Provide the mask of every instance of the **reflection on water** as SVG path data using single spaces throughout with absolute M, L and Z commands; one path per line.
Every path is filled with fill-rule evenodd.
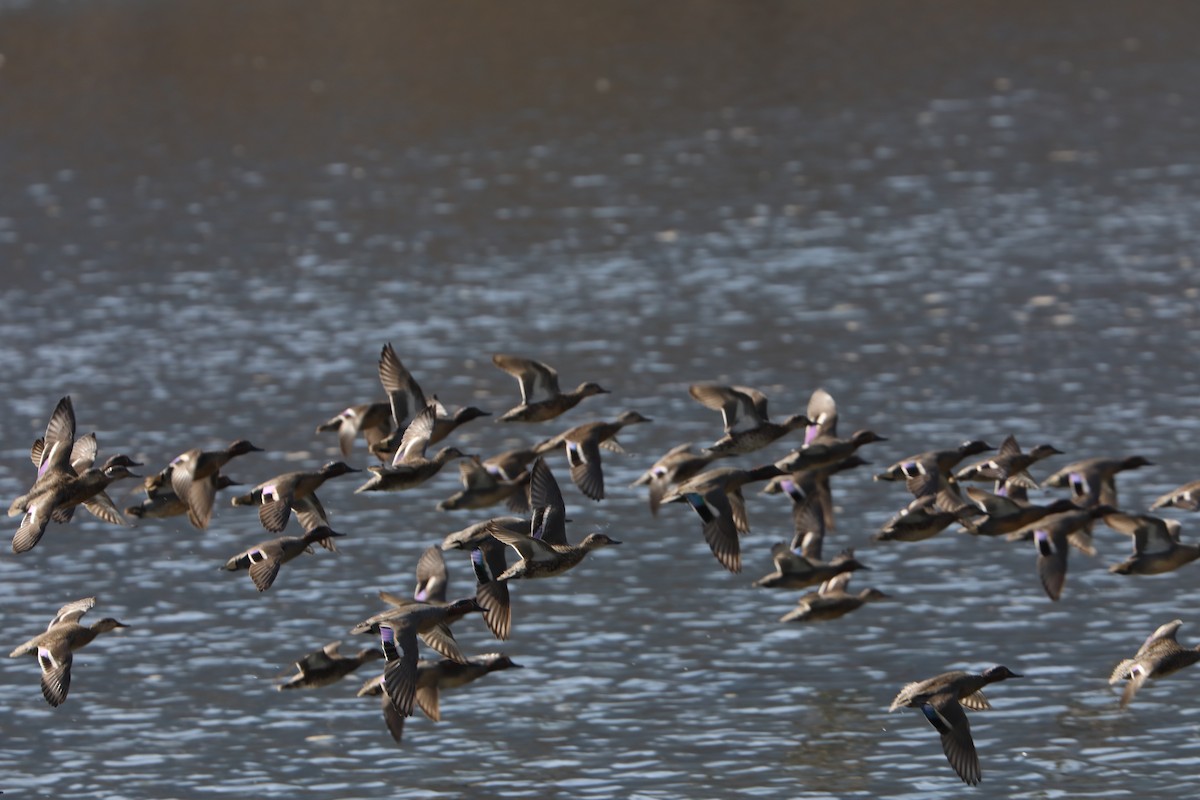
M 30 482 L 27 452 L 58 396 L 73 395 L 81 431 L 96 430 L 104 454 L 123 450 L 154 469 L 182 450 L 247 436 L 271 451 L 228 470 L 245 484 L 336 456 L 336 443 L 312 429 L 347 404 L 376 399 L 378 347 L 390 340 L 428 395 L 497 412 L 516 402 L 514 381 L 488 363 L 494 351 L 528 354 L 558 366 L 564 386 L 594 379 L 615 392 L 571 412 L 568 425 L 634 408 L 657 420 L 621 436 L 629 456 L 604 455 L 610 497 L 596 505 L 575 492 L 555 455 L 576 538 L 599 528 L 627 544 L 592 556 L 568 578 L 516 586 L 513 640 L 499 644 L 468 619 L 455 632 L 468 653 L 504 649 L 526 667 L 443 697 L 443 723 L 413 717 L 401 750 L 387 738 L 376 701 L 353 697 L 356 683 L 281 696 L 272 677 L 377 608 L 376 590 L 407 591 L 420 550 L 477 518 L 433 510 L 455 487 L 452 470 L 404 495 L 353 496 L 353 482 L 332 482 L 321 496 L 346 545 L 291 564 L 266 595 L 216 567 L 263 535 L 256 521 L 221 502 L 207 534 L 171 519 L 120 531 L 85 518 L 52 529 L 34 552 L 0 559 L 2 627 L 13 644 L 37 631 L 63 601 L 90 594 L 132 627 L 79 652 L 70 701 L 53 711 L 39 699 L 33 663 L 12 661 L 2 673 L 0 788 L 82 797 L 329 794 L 338 796 L 951 797 L 960 792 L 931 728 L 912 711 L 885 712 L 901 684 L 939 671 L 1004 663 L 1028 675 L 993 692 L 994 711 L 972 715 L 988 796 L 1190 795 L 1197 757 L 1187 672 L 1150 686 L 1121 714 L 1107 674 L 1161 622 L 1181 616 L 1193 641 L 1189 572 L 1138 580 L 1108 574 L 1129 543 L 1100 530 L 1096 559 L 1073 554 L 1063 601 L 1045 600 L 1027 547 L 949 533 L 920 544 L 867 542 L 906 498 L 861 470 L 837 481 L 838 530 L 826 547 L 857 546 L 874 585 L 895 598 L 812 628 L 777 623 L 796 595 L 750 587 L 792 525 L 786 500 L 753 495 L 742 576 L 719 569 L 686 508 L 649 515 L 641 492 L 622 488 L 674 443 L 717 439 L 717 417 L 687 397 L 687 384 L 712 379 L 761 387 L 779 418 L 802 408 L 817 385 L 837 397 L 845 431 L 869 427 L 889 437 L 868 455 L 875 464 L 975 437 L 1053 443 L 1072 457 L 1143 453 L 1157 466 L 1121 477 L 1121 503 L 1135 509 L 1194 475 L 1196 307 L 1197 61 L 1182 6 L 1123 11 L 1003 4 L 944 5 L 617 3 L 586 9 L 527 4 L 438 5 L 50 3 L 0 5 L 1 115 L 0 218 L 5 290 L 0 490 L 13 498 Z M 523 429 L 480 419 L 454 436 L 462 449 L 490 454 L 552 436 L 558 424 Z M 451 593 L 470 590 L 468 565 L 450 557 Z

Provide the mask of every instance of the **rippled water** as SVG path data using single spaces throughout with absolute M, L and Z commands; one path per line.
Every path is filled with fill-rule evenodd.
M 443 723 L 410 719 L 402 749 L 389 740 L 376 701 L 354 697 L 358 677 L 319 691 L 278 694 L 271 677 L 378 609 L 377 589 L 407 591 L 420 550 L 486 514 L 433 510 L 457 488 L 453 468 L 414 492 L 354 496 L 354 478 L 336 479 L 319 492 L 345 545 L 289 564 L 268 594 L 216 567 L 265 535 L 252 515 L 222 503 L 207 534 L 172 519 L 120 530 L 84 517 L 52 529 L 32 553 L 0 559 L 0 615 L 13 645 L 39 630 L 62 602 L 86 595 L 132 626 L 78 653 L 69 702 L 52 710 L 40 698 L 34 663 L 13 660 L 0 669 L 0 790 L 60 797 L 689 797 L 744 796 L 944 798 L 963 792 L 925 721 L 885 710 L 901 684 L 945 670 L 1003 663 L 1027 676 L 993 688 L 993 712 L 971 716 L 985 776 L 976 796 L 1071 797 L 1194 796 L 1200 733 L 1189 672 L 1146 687 L 1124 714 L 1106 677 L 1160 623 L 1181 616 L 1184 642 L 1198 641 L 1192 569 L 1144 580 L 1108 574 L 1129 544 L 1101 529 L 1095 560 L 1074 554 L 1062 602 L 1046 600 L 1028 547 L 949 534 L 917 544 L 867 542 L 906 497 L 855 472 L 835 483 L 840 522 L 827 550 L 850 544 L 873 570 L 855 579 L 895 598 L 813 628 L 777 623 L 796 596 L 749 586 L 770 568 L 769 545 L 790 535 L 790 508 L 778 497 L 751 497 L 742 575 L 722 571 L 685 508 L 667 507 L 654 519 L 630 481 L 674 443 L 716 439 L 719 419 L 687 397 L 687 384 L 712 379 L 761 387 L 781 418 L 822 385 L 838 398 L 844 430 L 869 427 L 889 437 L 868 455 L 877 464 L 972 437 L 1055 443 L 1068 456 L 1146 454 L 1156 465 L 1121 477 L 1122 505 L 1141 510 L 1159 493 L 1196 477 L 1200 147 L 1196 135 L 1200 64 L 1188 33 L 1192 6 L 1097 10 L 1093 5 L 981 4 L 607 4 L 588 11 L 535 4 L 418 9 L 406 4 L 40 3 L 0 5 L 0 257 L 7 283 L 0 326 L 0 492 L 13 498 L 31 481 L 27 450 L 60 395 L 73 395 L 80 429 L 156 468 L 183 450 L 246 436 L 271 452 L 238 459 L 227 472 L 246 483 L 335 457 L 337 443 L 312 428 L 346 405 L 378 397 L 377 352 L 389 340 L 428 394 L 499 413 L 516 402 L 515 382 L 488 362 L 500 350 L 555 363 L 566 385 L 593 379 L 614 391 L 564 416 L 561 427 L 635 408 L 656 419 L 621 436 L 630 456 L 604 456 L 610 497 L 596 505 L 574 490 L 556 456 L 575 538 L 600 528 L 626 544 L 592 555 L 571 577 L 515 586 L 514 636 L 500 647 L 474 619 L 455 627 L 468 653 L 503 649 L 525 666 L 442 697 Z M 546 438 L 561 426 L 503 427 L 485 419 L 460 430 L 456 444 L 486 454 Z M 470 591 L 468 564 L 451 557 L 451 593 Z

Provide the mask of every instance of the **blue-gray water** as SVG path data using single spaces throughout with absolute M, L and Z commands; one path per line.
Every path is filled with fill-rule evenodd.
M 0 788 L 9 796 L 93 797 L 959 797 L 964 791 L 920 714 L 885 711 L 901 684 L 945 670 L 1002 663 L 1027 676 L 992 688 L 993 712 L 971 714 L 985 779 L 973 797 L 1195 797 L 1200 756 L 1199 673 L 1148 684 L 1124 714 L 1106 677 L 1158 624 L 1181 616 L 1184 642 L 1200 641 L 1195 568 L 1142 580 L 1108 574 L 1129 543 L 1102 527 L 1095 560 L 1073 553 L 1063 601 L 1051 604 L 1037 583 L 1032 548 L 951 533 L 916 545 L 867 541 L 906 497 L 862 470 L 835 481 L 840 523 L 826 553 L 851 545 L 873 570 L 855 578 L 896 598 L 811 628 L 777 623 L 797 594 L 751 588 L 792 525 L 786 500 L 752 496 L 742 575 L 726 574 L 705 547 L 695 515 L 674 505 L 652 519 L 642 492 L 624 487 L 674 443 L 717 439 L 720 418 L 687 397 L 688 384 L 709 379 L 761 387 L 781 418 L 823 385 L 838 399 L 844 431 L 868 426 L 890 438 L 867 454 L 875 464 L 975 437 L 1053 443 L 1067 453 L 1035 470 L 1040 478 L 1076 456 L 1144 454 L 1156 464 L 1120 478 L 1121 504 L 1135 510 L 1200 473 L 1196 457 L 1200 185 L 1198 10 L 1190 4 L 986 3 L 323 4 L 319 3 L 8 2 L 0 6 L 1 495 L 16 497 L 33 479 L 27 451 L 60 395 L 73 396 L 81 432 L 96 430 L 104 454 L 125 451 L 155 470 L 180 451 L 246 436 L 271 452 L 237 459 L 226 471 L 247 484 L 335 457 L 336 442 L 312 429 L 347 404 L 381 398 L 374 362 L 389 340 L 428 394 L 500 413 L 517 401 L 515 381 L 489 364 L 492 352 L 520 353 L 556 364 L 566 385 L 592 379 L 613 390 L 552 423 L 522 427 L 475 421 L 455 441 L 486 456 L 631 407 L 656 419 L 620 437 L 630 456 L 605 455 L 609 498 L 586 501 L 554 456 L 576 539 L 597 528 L 626 543 L 594 554 L 568 577 L 516 585 L 513 638 L 498 644 L 474 618 L 455 626 L 467 652 L 504 650 L 525 666 L 442 697 L 443 723 L 413 717 L 401 749 L 388 738 L 376 701 L 355 698 L 359 675 L 326 690 L 279 694 L 270 678 L 379 608 L 377 589 L 408 591 L 420 550 L 488 513 L 434 510 L 458 485 L 453 467 L 414 492 L 354 496 L 355 478 L 334 480 L 319 492 L 344 545 L 288 564 L 269 593 L 215 567 L 265 535 L 251 511 L 221 502 L 206 534 L 177 519 L 119 529 L 80 515 L 25 555 L 0 557 L 0 628 L 11 647 L 37 632 L 63 602 L 87 595 L 130 626 L 79 651 L 69 701 L 53 710 L 42 700 L 32 659 L 0 664 Z M 450 557 L 452 596 L 472 590 L 467 561 Z M 792 445 L 782 442 L 741 464 L 778 457 Z

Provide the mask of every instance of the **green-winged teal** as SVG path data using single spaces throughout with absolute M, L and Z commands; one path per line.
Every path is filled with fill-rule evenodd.
M 927 494 L 935 494 L 948 485 L 952 475 L 952 471 L 964 458 L 995 449 L 983 440 L 970 440 L 952 449 L 929 451 L 909 456 L 891 465 L 884 471 L 874 476 L 875 481 L 886 481 L 905 480 L 907 489 L 918 498 Z
M 297 672 L 285 681 L 276 685 L 278 690 L 317 688 L 333 684 L 356 670 L 365 663 L 383 658 L 385 654 L 379 649 L 374 647 L 361 649 L 353 656 L 342 656 L 339 651 L 341 641 L 335 641 L 325 645 L 322 649 L 307 654 L 293 665 Z
M 504 546 L 489 536 L 484 540 L 476 543 L 471 551 L 472 566 L 477 578 L 476 600 L 483 611 L 484 620 L 497 639 L 507 639 L 511 628 L 511 616 L 510 599 L 506 583 L 492 578 L 505 570 Z M 447 605 L 448 572 L 441 547 L 431 545 L 422 554 L 418 561 L 413 599 L 420 603 Z M 409 601 L 405 599 L 399 600 L 390 592 L 380 592 L 380 597 L 398 608 L 406 608 Z M 432 648 L 437 646 L 427 641 Z
M 579 564 L 589 552 L 602 547 L 621 544 L 602 533 L 590 533 L 578 546 L 567 544 L 565 507 L 559 487 L 544 459 L 538 457 L 531 466 L 530 501 L 533 517 L 526 531 L 518 531 L 506 524 L 489 524 L 487 531 L 497 540 L 510 547 L 520 556 L 520 560 L 495 577 L 497 581 L 550 577 L 562 574 Z
M 70 477 L 77 477 L 93 466 L 99 447 L 94 433 L 90 433 L 74 440 L 69 450 L 70 459 L 68 464 L 52 463 L 46 454 L 44 438 L 36 439 L 30 453 L 34 466 L 38 469 L 38 477 L 26 496 L 38 495 L 49 486 Z M 83 504 L 95 517 L 111 524 L 124 525 L 125 522 L 106 492 L 102 491 Z M 74 514 L 74 505 L 61 510 L 51 521 L 66 523 Z M 140 466 L 123 455 L 109 460 L 109 466 L 120 463 L 126 466 Z M 18 505 L 20 498 L 9 510 Z M 54 421 L 48 428 L 55 426 Z M 71 423 L 73 429 L 73 417 Z
M 866 444 L 888 440 L 870 430 L 857 430 L 848 438 L 840 438 L 835 435 L 819 433 L 775 463 L 782 470 L 790 473 L 813 469 L 832 467 L 854 456 L 856 451 Z
M 838 473 L 870 464 L 856 454 L 828 467 L 787 473 L 771 478 L 762 489 L 762 494 L 787 494 L 793 503 L 793 516 L 799 513 L 798 508 L 808 505 L 811 494 L 821 514 L 823 528 L 831 531 L 835 529 L 834 506 L 831 489 L 831 478 Z
M 689 386 L 690 395 L 707 408 L 721 411 L 725 427 L 725 435 L 704 451 L 719 456 L 726 456 L 749 453 L 764 447 L 794 430 L 810 424 L 808 417 L 803 414 L 792 415 L 780 423 L 772 422 L 768 415 L 768 402 L 766 396 L 757 390 L 750 387 L 702 383 Z
M 464 659 L 449 626 L 469 613 L 486 611 L 474 597 L 460 599 L 448 603 L 444 601 L 422 601 L 397 595 L 386 591 L 379 591 L 378 596 L 391 607 L 370 617 L 351 628 L 349 633 L 358 634 L 378 632 L 381 626 L 386 624 L 396 629 L 411 625 L 418 636 L 430 647 L 445 657 L 460 661 Z
M 755 581 L 752 585 L 767 588 L 800 589 L 821 584 L 840 574 L 861 569 L 870 569 L 855 558 L 853 549 L 847 549 L 827 562 L 805 556 L 782 542 L 777 542 L 772 549 L 772 557 L 776 567 L 775 571 Z
M 77 505 L 82 505 L 97 518 L 114 525 L 127 525 L 126 521 L 102 486 L 99 491 L 89 494 L 90 490 L 75 482 L 73 490 L 66 488 L 93 467 L 99 446 L 93 433 L 75 439 L 76 422 L 71 396 L 65 396 L 58 402 L 49 420 L 44 436 L 36 439 L 30 450 L 30 457 L 37 471 L 37 477 L 29 490 L 10 505 L 9 516 L 28 511 L 35 498 L 46 501 L 49 495 L 59 491 L 86 496 L 81 501 L 61 503 L 51 511 L 50 521 L 65 523 L 70 521 Z M 141 466 L 122 454 L 109 459 L 100 469 L 107 470 L 120 466 Z M 125 476 L 113 473 L 112 480 Z
M 1182 485 L 1158 497 L 1150 506 L 1150 510 L 1155 510 L 1166 507 L 1173 507 L 1191 511 L 1200 510 L 1200 479 Z
M 1174 520 L 1165 520 L 1149 514 L 1128 514 L 1124 512 L 1109 514 L 1104 517 L 1105 524 L 1112 529 L 1133 537 L 1133 554 L 1124 561 L 1111 566 L 1110 571 L 1119 574 L 1153 575 L 1171 571 L 1200 558 L 1200 545 L 1180 543 L 1181 524 Z
M 122 525 L 127 524 L 104 491 L 112 481 L 128 477 L 139 477 L 130 472 L 128 467 L 140 465 L 126 456 L 118 454 L 109 458 L 101 468 L 89 468 L 78 474 L 68 465 L 64 470 L 52 469 L 43 474 L 35 484 L 31 492 L 15 500 L 9 510 L 9 515 L 25 514 L 13 538 L 12 547 L 14 553 L 22 553 L 31 549 L 40 541 L 50 521 L 65 522 L 71 519 L 75 507 L 82 504 L 97 517 L 107 522 Z
M 1027 527 L 1050 515 L 1077 510 L 1077 506 L 1069 499 L 1061 498 L 1047 505 L 1021 504 L 1008 497 L 991 493 L 975 487 L 969 487 L 966 494 L 985 514 L 984 518 L 974 521 L 968 529 L 973 534 L 987 536 L 999 536 L 1006 535 Z
M 692 443 L 684 443 L 674 447 L 661 457 L 630 486 L 648 485 L 649 489 L 649 505 L 652 515 L 656 516 L 663 499 L 673 484 L 684 482 L 707 468 L 716 457 L 714 454 L 697 454 L 691 451 Z
M 88 597 L 64 605 L 50 622 L 46 631 L 30 639 L 12 651 L 10 657 L 35 654 L 41 668 L 41 688 L 44 697 L 49 704 L 56 707 L 65 701 L 70 687 L 73 652 L 88 644 L 100 634 L 128 626 L 111 617 L 102 619 L 89 626 L 79 625 L 79 619 L 96 604 L 95 597 Z
M 456 429 L 466 423 L 478 418 L 491 415 L 491 413 L 473 406 L 460 407 L 451 415 L 436 397 L 432 397 L 429 403 L 436 410 L 427 445 L 437 444 L 446 438 Z M 393 460 L 398 450 L 403 448 L 403 436 L 407 429 L 395 432 L 384 440 L 372 446 L 372 452 L 381 460 L 385 462 Z
M 126 507 L 123 512 L 129 516 L 141 519 L 160 519 L 189 514 L 189 506 L 175 494 L 168 481 L 147 486 L 147 497 L 140 505 Z M 216 491 L 240 484 L 222 473 L 214 477 L 214 487 Z M 156 480 L 157 476 L 149 476 L 146 480 L 148 484 Z
M 471 562 L 477 579 L 476 599 L 485 609 L 485 621 L 497 639 L 505 640 L 509 637 L 511 629 L 511 604 L 507 582 L 496 579 L 507 571 L 506 547 L 489 532 L 494 527 L 502 527 L 515 534 L 526 534 L 531 528 L 530 520 L 521 517 L 507 516 L 488 519 L 447 535 L 441 545 L 442 550 L 469 550 Z
M 541 422 L 556 418 L 574 407 L 584 398 L 609 392 L 594 381 L 582 383 L 573 391 L 563 392 L 559 388 L 557 371 L 542 362 L 506 354 L 494 354 L 492 360 L 497 367 L 515 377 L 520 385 L 521 403 L 500 416 L 498 420 L 504 422 Z
M 491 536 L 489 530 L 492 525 L 501 525 L 514 532 L 528 532 L 530 528 L 530 522 L 528 518 L 513 516 L 501 516 L 474 523 L 458 531 L 453 532 L 445 536 L 441 545 L 443 550 L 460 549 L 469 550 L 478 546 L 480 542 Z
M 779 622 L 816 622 L 827 621 L 839 618 L 858 609 L 868 602 L 889 599 L 888 595 L 879 590 L 872 588 L 863 589 L 856 594 L 849 592 L 847 588 L 851 577 L 851 572 L 843 572 L 821 584 L 817 591 L 807 593 L 800 598 L 795 608 L 781 617 Z
M 538 455 L 534 447 L 510 449 L 484 459 L 482 463 L 485 469 L 497 477 L 497 479 L 511 481 L 523 474 L 528 472 L 528 466 Z
M 281 474 L 259 484 L 249 493 L 232 498 L 232 506 L 258 506 L 259 521 L 267 531 L 279 533 L 283 531 L 290 517 L 291 512 L 295 511 L 303 528 L 308 531 L 321 527 L 329 527 L 329 522 L 325 511 L 316 495 L 316 490 L 331 478 L 360 471 L 343 462 L 327 462 L 318 471 L 295 471 Z
M 511 547 L 521 559 L 495 578 L 499 581 L 550 577 L 562 574 L 578 565 L 589 552 L 602 547 L 622 544 L 605 534 L 597 532 L 588 534 L 578 545 L 552 543 L 527 534 L 515 534 L 505 531 L 496 531 L 492 534 L 499 540 Z
M 459 461 L 460 479 L 463 489 L 438 504 L 438 510 L 481 509 L 504 502 L 510 510 L 517 512 L 528 511 L 527 493 L 530 474 L 526 471 L 518 474 L 514 479 L 508 480 L 489 470 L 476 455 Z
M 612 422 L 601 421 L 581 424 L 540 443 L 533 449 L 540 455 L 563 445 L 573 482 L 589 498 L 598 501 L 604 498 L 604 482 L 600 451 L 602 447 L 617 453 L 624 452 L 616 438 L 619 432 L 628 425 L 653 421 L 635 411 L 624 411 Z
M 418 661 L 415 682 L 415 702 L 425 715 L 434 722 L 440 721 L 440 692 L 464 686 L 492 672 L 523 666 L 514 662 L 506 655 L 499 653 L 489 653 L 469 657 L 463 664 L 446 658 L 437 661 L 422 659 Z M 394 706 L 384 692 L 383 681 L 384 676 L 381 674 L 365 682 L 358 692 L 358 696 L 383 696 L 384 716 L 389 731 L 396 742 L 401 743 L 404 727 L 404 717 L 395 712 Z
M 453 459 L 470 457 L 454 447 L 443 448 L 432 458 L 426 457 L 425 452 L 430 440 L 437 409 L 433 404 L 428 404 L 409 424 L 391 463 L 386 465 L 369 467 L 372 476 L 356 489 L 354 493 L 402 491 L 418 486 L 431 478 Z
M 1090 542 L 1090 526 L 1095 519 L 1119 511 L 1111 506 L 1101 505 L 1046 516 L 1026 528 L 1009 535 L 1010 539 L 1020 538 L 1031 531 L 1038 552 L 1036 568 L 1043 587 L 1050 599 L 1056 601 L 1060 598 L 1065 581 L 1069 543 L 1090 554 L 1096 553 Z
M 950 502 L 951 510 L 944 508 L 941 500 L 950 493 L 945 488 L 939 492 L 915 498 L 903 509 L 886 522 L 882 528 L 870 538 L 874 541 L 896 541 L 915 542 L 932 538 L 954 523 L 958 523 L 968 530 L 973 531 L 975 527 L 974 517 L 981 513 L 979 507 Z
M 1193 648 L 1185 648 L 1176 641 L 1177 632 L 1183 621 L 1176 619 L 1159 627 L 1142 645 L 1133 658 L 1122 661 L 1114 670 L 1110 678 L 1110 685 L 1115 685 L 1122 681 L 1127 681 L 1121 698 L 1120 707 L 1125 709 L 1146 680 L 1164 677 L 1200 661 L 1200 646 Z
M 1079 506 L 1089 506 L 1098 504 L 1116 506 L 1118 505 L 1115 477 L 1119 472 L 1152 465 L 1150 461 L 1140 455 L 1121 458 L 1098 457 L 1073 462 L 1052 475 L 1044 481 L 1044 486 L 1055 488 L 1071 488 L 1072 499 Z
M 386 402 L 375 402 L 349 406 L 330 419 L 316 427 L 316 433 L 337 431 L 339 446 L 343 458 L 347 458 L 352 454 L 354 441 L 360 432 L 364 435 L 369 448 L 386 438 L 392 431 L 392 406 Z
M 981 690 L 986 686 L 997 681 L 1022 676 L 1000 665 L 989 668 L 980 674 L 957 671 L 947 672 L 922 681 L 910 683 L 903 687 L 890 706 L 889 712 L 902 707 L 917 707 L 940 735 L 944 754 L 957 775 L 968 785 L 977 785 L 981 779 L 981 769 L 964 707 L 973 710 L 984 710 L 992 708 Z
M 385 718 L 389 718 L 389 729 L 393 729 L 393 718 L 411 716 L 418 674 L 418 636 L 444 656 L 460 662 L 466 661 L 450 632 L 449 624 L 470 612 L 483 610 L 473 598 L 462 599 L 447 605 L 436 605 L 392 598 L 381 592 L 381 597 L 390 602 L 397 603 L 397 607 L 367 620 L 351 629 L 352 633 L 377 632 L 386 661 L 381 686 L 392 708 L 385 708 Z
M 750 469 L 724 467 L 707 470 L 677 485 L 662 498 L 663 503 L 685 503 L 695 511 L 702 521 L 702 533 L 713 554 L 726 569 L 735 574 L 741 571 L 739 534 L 750 531 L 742 488 L 749 483 L 767 479 L 780 473 L 775 466 L 770 464 Z
M 485 609 L 484 616 L 485 622 L 498 640 L 507 640 L 511 633 L 511 602 L 507 581 L 498 578 L 507 571 L 506 546 L 494 537 L 489 535 L 474 546 L 470 552 L 471 563 L 477 579 L 476 600 Z
M 360 404 L 348 407 L 316 428 L 317 432 L 337 431 L 340 449 L 344 459 L 350 456 L 355 438 L 362 432 L 372 452 L 396 430 L 402 430 L 411 416 L 426 405 L 422 391 L 398 357 L 389 342 L 382 347 L 378 363 L 378 373 L 380 381 L 388 397 L 387 401 Z M 383 458 L 389 459 L 393 448 Z
M 995 482 L 998 489 L 1008 486 L 1020 486 L 1026 488 L 1038 488 L 1040 484 L 1028 473 L 1028 468 L 1039 461 L 1062 452 L 1050 444 L 1039 444 L 1028 453 L 1023 453 L 1014 435 L 1009 435 L 1003 441 L 995 456 L 969 465 L 958 470 L 955 474 L 956 481 L 988 481 Z
M 207 451 L 197 448 L 184 452 L 171 461 L 169 466 L 171 487 L 177 497 L 186 503 L 190 524 L 201 530 L 206 529 L 211 519 L 213 503 L 217 489 L 220 470 L 233 458 L 253 452 L 263 452 L 246 439 L 237 439 L 221 450 Z
M 329 539 L 346 535 L 334 531 L 327 526 L 320 526 L 308 531 L 303 537 L 282 537 L 262 542 L 229 559 L 222 568 L 229 571 L 248 570 L 250 577 L 260 593 L 270 588 L 275 580 L 282 564 L 292 560 L 304 552 L 312 552 L 311 544 L 318 543 L 330 550 L 334 549 Z

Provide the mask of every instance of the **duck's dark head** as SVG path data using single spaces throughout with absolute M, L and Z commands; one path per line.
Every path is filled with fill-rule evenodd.
M 577 388 L 574 393 L 586 397 L 601 394 L 610 393 L 609 390 L 605 389 L 597 383 L 588 381 L 580 384 Z
M 1126 457 L 1121 463 L 1121 470 L 1135 469 L 1140 467 L 1153 465 L 1153 463 L 1144 457 L 1139 455 Z
M 246 454 L 252 452 L 263 452 L 263 449 L 255 446 L 247 440 L 243 439 L 239 439 L 232 442 L 227 449 L 227 453 L 232 456 L 237 456 Z
M 887 438 L 880 435 L 870 430 L 858 430 L 852 436 L 852 441 L 856 446 L 860 446 L 871 443 L 887 441 Z
M 351 467 L 344 462 L 340 461 L 326 463 L 321 469 L 321 473 L 327 477 L 334 477 L 349 473 L 360 472 L 361 470 Z
M 142 462 L 136 462 L 129 457 L 123 454 L 115 454 L 107 459 L 102 468 L 106 470 L 112 467 L 122 466 L 127 468 L 132 467 L 142 466 Z
M 491 413 L 474 406 L 467 406 L 460 409 L 455 413 L 454 417 L 457 422 L 462 423 L 478 418 L 486 416 L 491 416 Z
M 601 547 L 613 545 L 620 545 L 622 542 L 613 539 L 602 533 L 597 532 L 589 534 L 581 543 L 580 547 L 586 549 L 595 549 Z
M 523 668 L 523 666 L 512 661 L 510 657 L 505 654 L 499 653 L 494 653 L 479 657 L 480 659 L 486 661 L 489 671 L 501 670 L 511 668 Z
M 94 631 L 98 633 L 111 631 L 117 628 L 124 628 L 129 626 L 111 617 L 106 617 L 96 622 L 91 626 Z
M 1003 680 L 1009 678 L 1016 678 L 1023 677 L 1023 675 L 1015 673 L 1005 666 L 999 665 L 986 669 L 981 675 L 990 682 Z

